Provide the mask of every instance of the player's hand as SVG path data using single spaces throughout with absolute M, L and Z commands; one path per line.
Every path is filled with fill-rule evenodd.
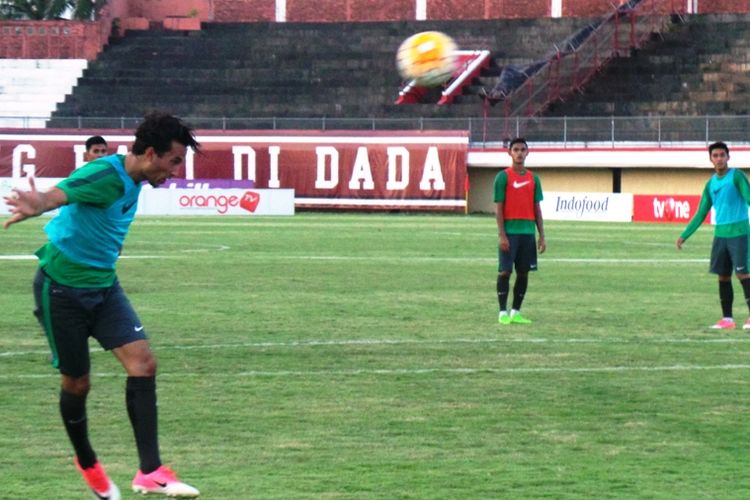
M 499 244 L 501 251 L 505 252 L 509 252 L 510 250 L 510 244 L 507 235 L 501 235 L 503 234 L 499 235 Z
M 678 250 L 681 250 L 685 240 L 681 237 L 679 237 L 676 242 L 676 246 Z
M 544 237 L 540 236 L 537 242 L 537 245 L 539 254 L 541 254 L 545 252 L 546 248 L 546 241 Z
M 11 194 L 3 197 L 6 205 L 10 207 L 9 211 L 11 215 L 4 223 L 3 226 L 6 230 L 10 225 L 20 222 L 28 218 L 40 215 L 43 211 L 44 202 L 41 195 L 37 190 L 35 185 L 35 181 L 33 177 L 29 177 L 30 190 L 26 191 L 17 188 L 13 188 Z

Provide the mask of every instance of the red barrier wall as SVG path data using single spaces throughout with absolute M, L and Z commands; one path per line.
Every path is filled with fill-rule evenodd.
M 213 4 L 214 20 L 222 22 L 271 22 L 275 21 L 275 1 L 271 0 L 214 0 Z
M 94 59 L 105 45 L 109 32 L 105 30 L 101 23 L 76 21 L 5 21 L 0 23 L 0 58 L 26 58 L 85 59 L 90 60 Z
M 162 22 L 167 29 L 199 29 L 199 22 L 272 22 L 277 19 L 276 0 L 110 0 L 100 13 L 100 18 L 94 22 L 64 21 L 0 21 L 0 58 L 77 58 L 94 59 L 105 45 L 114 26 L 118 35 L 128 29 L 147 29 L 149 22 Z M 286 0 L 286 22 L 348 22 L 414 20 L 417 15 L 416 8 L 417 0 Z M 551 12 L 551 0 L 425 0 L 427 20 L 525 18 L 548 17 Z M 562 0 L 563 16 L 591 17 L 605 14 L 622 0 Z M 750 13 L 750 0 L 715 0 L 699 2 L 699 13 Z M 674 0 L 662 4 L 664 13 L 672 6 L 678 10 L 686 8 L 686 0 Z
M 717 13 L 746 13 L 750 12 L 750 1 L 746 0 L 712 0 L 710 3 L 706 1 L 699 3 L 700 13 L 708 12 Z M 710 4 L 704 6 L 703 3 Z
M 620 3 L 616 1 L 609 2 L 607 1 L 603 2 L 600 0 L 563 0 L 563 16 L 569 17 L 584 16 L 600 16 L 612 11 L 613 6 Z
M 169 17 L 187 17 L 198 18 L 202 20 L 212 20 L 212 4 L 211 0 L 128 0 L 128 16 L 133 17 L 145 17 L 153 21 L 162 21 Z M 233 3 L 242 3 L 236 1 Z
M 427 2 L 427 19 L 461 20 L 466 19 L 529 18 L 546 17 L 550 15 L 550 0 L 517 0 L 513 1 L 503 0 L 432 0 Z

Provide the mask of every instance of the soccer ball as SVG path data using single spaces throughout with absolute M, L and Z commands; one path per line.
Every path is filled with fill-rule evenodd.
M 456 45 L 451 37 L 441 32 L 433 31 L 428 31 L 415 34 L 403 41 L 397 52 L 397 65 L 400 75 L 407 80 L 414 80 L 417 86 L 434 87 L 446 82 L 457 68 L 457 60 L 455 55 Z

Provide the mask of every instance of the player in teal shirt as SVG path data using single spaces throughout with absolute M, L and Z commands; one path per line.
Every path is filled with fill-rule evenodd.
M 713 207 L 715 211 L 715 222 L 714 237 L 711 254 L 710 271 L 718 275 L 720 302 L 723 316 L 711 329 L 734 329 L 736 325 L 732 312 L 734 293 L 730 277 L 734 273 L 742 286 L 746 303 L 750 306 L 750 273 L 748 267 L 748 237 L 750 233 L 750 227 L 748 219 L 748 205 L 750 205 L 750 184 L 746 175 L 740 170 L 728 167 L 729 155 L 728 146 L 722 142 L 715 142 L 708 147 L 710 160 L 714 167 L 715 173 L 706 184 L 703 191 L 698 210 L 676 242 L 677 249 L 681 249 L 685 241 L 698 229 Z M 743 326 L 743 329 L 750 329 L 750 316 Z
M 74 463 L 97 499 L 120 500 L 120 491 L 107 475 L 89 441 L 85 402 L 90 388 L 90 356 L 87 338 L 94 337 L 104 349 L 112 351 L 127 372 L 126 405 L 135 436 L 140 465 L 132 483 L 133 491 L 188 497 L 198 496 L 198 490 L 178 480 L 174 472 L 162 464 L 158 447 L 156 390 L 155 385 L 156 361 L 148 342 L 144 328 L 118 281 L 115 266 L 136 210 L 142 182 L 157 187 L 176 174 L 184 163 L 188 147 L 195 150 L 198 146 L 191 129 L 174 116 L 162 113 L 151 113 L 138 127 L 131 150 L 127 155 L 110 155 L 88 163 L 45 192 L 37 192 L 33 178 L 29 178 L 30 191 L 15 189 L 5 200 L 12 214 L 4 223 L 4 228 L 59 207 L 59 214 L 44 227 L 49 241 L 35 253 L 39 258 L 39 269 L 34 280 L 35 313 L 46 334 L 52 353 L 52 363 L 61 373 L 60 409 L 65 427 L 75 452 Z

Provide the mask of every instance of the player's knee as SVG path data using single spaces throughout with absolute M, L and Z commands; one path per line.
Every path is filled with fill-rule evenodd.
M 149 352 L 148 355 L 144 356 L 140 361 L 138 369 L 139 373 L 136 375 L 150 377 L 156 375 L 157 367 L 157 363 L 156 359 L 153 354 Z
M 139 377 L 146 377 L 155 376 L 157 368 L 157 363 L 155 358 L 150 351 L 145 351 L 136 356 L 132 356 L 123 360 L 123 365 L 128 375 L 128 376 Z
M 64 391 L 81 397 L 86 397 L 90 390 L 90 378 L 88 374 L 81 377 L 74 377 L 63 375 L 61 386 Z

